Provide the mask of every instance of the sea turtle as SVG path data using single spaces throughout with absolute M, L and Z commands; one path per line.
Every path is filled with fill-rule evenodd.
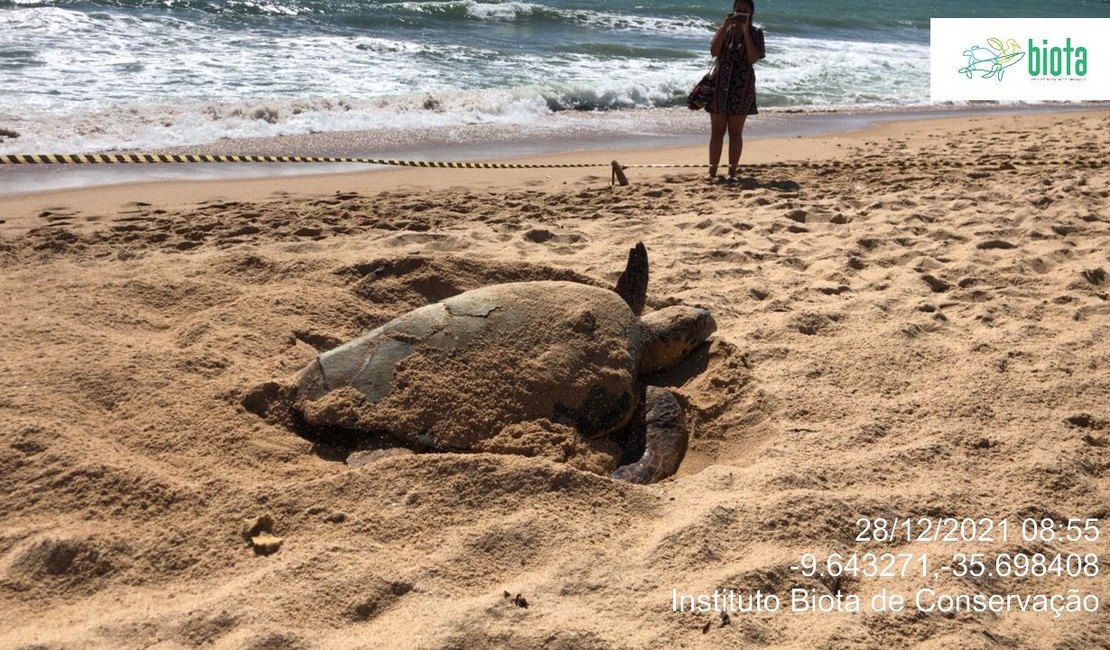
M 536 281 L 500 284 L 472 290 L 407 313 L 362 336 L 318 356 L 296 376 L 284 393 L 289 406 L 310 426 L 367 434 L 385 434 L 415 447 L 439 451 L 489 451 L 488 441 L 506 429 L 530 423 L 570 426 L 587 439 L 638 427 L 641 431 L 642 456 L 612 472 L 613 478 L 639 483 L 655 482 L 673 474 L 686 451 L 687 437 L 681 405 L 671 391 L 643 384 L 643 376 L 675 365 L 716 330 L 714 319 L 706 309 L 673 305 L 641 316 L 647 290 L 648 264 L 646 248 L 640 243 L 629 251 L 627 267 L 612 290 L 574 282 Z

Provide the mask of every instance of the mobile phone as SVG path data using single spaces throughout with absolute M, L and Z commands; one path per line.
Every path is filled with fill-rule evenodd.
M 743 22 L 749 18 L 749 14 L 745 13 L 731 13 L 727 16 L 729 21 L 736 21 Z

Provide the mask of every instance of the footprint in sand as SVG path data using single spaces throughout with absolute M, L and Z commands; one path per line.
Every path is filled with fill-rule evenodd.
M 117 571 L 117 564 L 126 563 L 125 550 L 111 543 L 96 539 L 70 535 L 41 537 L 17 547 L 9 556 L 3 575 L 4 582 L 25 585 L 25 589 L 43 588 L 54 589 L 74 589 L 84 591 L 95 591 L 105 585 L 107 578 Z
M 820 283 L 814 286 L 815 290 L 823 294 L 831 296 L 851 292 L 851 288 L 847 285 L 836 283 Z
M 1090 269 L 1082 271 L 1081 276 L 1092 285 L 1099 286 L 1106 282 L 1107 276 L 1107 272 L 1102 268 L 1101 267 L 1094 269 Z
M 407 232 L 389 237 L 383 240 L 383 244 L 390 247 L 398 247 L 412 244 L 423 245 L 431 244 L 439 242 L 447 238 L 448 235 L 431 233 L 415 233 Z
M 426 247 L 429 251 L 452 252 L 463 251 L 471 247 L 473 243 L 469 236 L 447 235 L 443 239 L 429 243 Z
M 531 229 L 522 234 L 522 238 L 526 241 L 538 244 L 542 244 L 550 242 L 554 244 L 575 244 L 586 241 L 586 237 L 580 233 L 576 232 L 561 233 L 557 234 L 547 229 L 538 228 Z
M 555 238 L 555 234 L 546 229 L 531 229 L 522 234 L 522 238 L 533 243 L 545 243 Z
M 843 315 L 836 313 L 825 314 L 809 312 L 805 312 L 796 316 L 790 320 L 788 327 L 802 334 L 811 336 L 817 334 L 826 329 L 830 326 L 843 320 Z
M 931 274 L 922 274 L 921 278 L 930 288 L 935 293 L 942 293 L 947 291 L 951 288 L 951 284 Z
M 986 240 L 978 243 L 976 247 L 981 250 L 1004 250 L 1017 248 L 1016 244 L 1003 240 L 993 239 L 991 240 Z
M 75 217 L 75 213 L 65 208 L 51 208 L 40 213 L 38 216 L 48 222 L 49 225 L 65 225 Z

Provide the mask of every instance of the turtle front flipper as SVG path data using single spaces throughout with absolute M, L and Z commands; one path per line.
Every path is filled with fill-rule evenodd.
M 685 455 L 688 439 L 683 410 L 674 392 L 649 385 L 647 389 L 644 418 L 646 427 L 644 454 L 637 462 L 620 467 L 611 474 L 612 478 L 640 484 L 657 482 L 674 474 Z
M 638 243 L 629 251 L 626 269 L 621 273 L 614 291 L 621 296 L 637 316 L 641 314 L 645 305 L 649 271 L 647 252 L 643 243 Z

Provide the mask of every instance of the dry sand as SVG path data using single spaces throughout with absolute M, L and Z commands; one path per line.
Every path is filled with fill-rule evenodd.
M 672 592 L 756 591 L 787 596 L 793 587 L 870 597 L 879 592 L 1065 593 L 1071 587 L 1110 598 L 1107 578 L 806 578 L 791 569 L 803 553 L 924 552 L 940 564 L 954 552 L 1097 552 L 1110 559 L 1109 530 L 1094 544 L 1004 542 L 860 544 L 857 517 L 1095 518 L 1110 529 L 1107 468 L 1110 461 L 1110 169 L 1059 164 L 998 169 L 999 160 L 1108 158 L 1110 113 L 1094 112 L 896 123 L 855 134 L 749 142 L 746 161 L 833 160 L 882 163 L 874 169 L 753 167 L 742 186 L 709 186 L 694 172 L 630 170 L 632 186 L 609 188 L 607 170 L 378 172 L 302 179 L 137 185 L 0 199 L 0 496 L 0 648 L 425 648 L 1014 647 L 1105 647 L 1110 631 L 1105 606 L 1096 614 L 903 612 L 734 614 L 726 626 L 716 613 L 672 612 Z M 239 402 L 249 386 L 288 375 L 324 349 L 417 306 L 490 282 L 542 278 L 614 282 L 630 244 L 643 240 L 653 259 L 649 307 L 696 303 L 712 308 L 720 327 L 715 342 L 687 371 L 670 375 L 694 426 L 690 451 L 678 477 L 650 487 L 623 484 L 541 459 L 480 454 L 393 456 L 354 469 L 312 450 L 310 443 L 247 412 Z M 624 162 L 701 162 L 700 148 L 613 153 Z M 897 160 L 975 161 L 995 155 L 994 163 L 899 169 Z M 243 535 L 244 518 L 269 545 L 277 552 L 257 555 Z

